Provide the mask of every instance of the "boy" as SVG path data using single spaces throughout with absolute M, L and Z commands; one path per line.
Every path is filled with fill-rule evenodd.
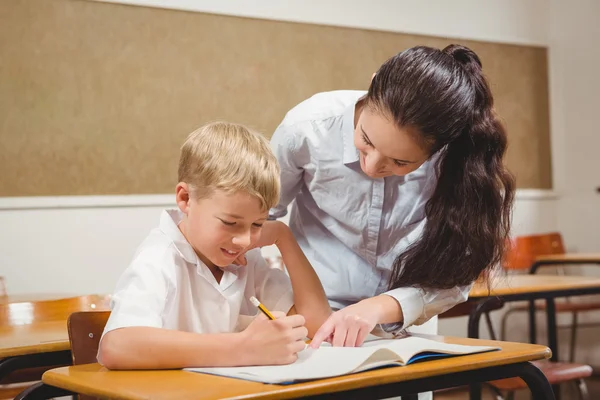
M 279 364 L 291 363 L 305 347 L 304 337 L 313 335 L 331 313 L 324 291 L 316 275 L 286 225 L 273 221 L 267 222 L 268 212 L 279 200 L 279 167 L 265 138 L 238 124 L 218 122 L 201 127 L 190 135 L 182 147 L 176 196 L 178 210 L 163 211 L 158 229 L 154 229 L 138 249 L 133 261 L 120 279 L 111 302 L 112 312 L 102 336 L 98 354 L 98 361 L 110 369 L 154 369 Z M 290 277 L 282 271 L 268 268 L 260 253 L 260 246 L 278 245 Z M 273 321 L 261 316 L 254 318 L 258 310 L 248 300 L 254 295 L 270 310 L 281 316 Z

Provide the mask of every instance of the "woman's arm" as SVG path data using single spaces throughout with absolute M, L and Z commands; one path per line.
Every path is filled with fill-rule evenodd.
M 325 340 L 331 341 L 334 346 L 360 346 L 369 333 L 379 324 L 392 324 L 395 331 L 404 329 L 414 324 L 421 324 L 426 322 L 431 318 L 444 312 L 456 305 L 467 300 L 471 285 L 447 289 L 398 288 L 377 296 L 365 299 L 336 312 L 328 319 L 314 336 L 311 345 L 317 347 Z M 348 321 L 360 321 L 365 328 L 354 333 L 354 328 L 348 325 Z

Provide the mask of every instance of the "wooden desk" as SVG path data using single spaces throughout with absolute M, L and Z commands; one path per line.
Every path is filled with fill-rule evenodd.
M 537 264 L 595 264 L 600 263 L 600 253 L 564 253 L 566 254 L 545 255 L 536 257 L 535 262 Z
M 534 300 L 545 299 L 547 305 L 546 309 L 547 319 L 548 343 L 552 353 L 551 361 L 558 361 L 558 346 L 556 320 L 556 308 L 554 299 L 558 297 L 577 296 L 592 294 L 600 294 L 600 278 L 579 276 L 534 275 L 528 274 L 526 275 L 510 275 L 493 278 L 489 289 L 481 284 L 476 284 L 470 292 L 469 301 L 474 301 L 478 303 L 470 312 L 468 326 L 468 337 L 473 338 L 479 338 L 479 322 L 482 315 L 500 302 L 521 301 L 526 300 L 530 302 L 529 324 L 530 328 L 530 343 L 536 342 Z M 476 385 L 471 385 L 471 400 L 480 400 L 480 388 Z
M 9 326 L 0 326 L 0 380 L 15 370 L 28 368 L 71 364 L 70 348 L 66 321 L 62 320 L 25 325 Z
M 69 341 L 66 321 L 52 321 L 26 325 L 8 326 L 0 326 L 0 359 L 10 357 L 38 353 L 44 353 L 65 350 L 69 350 Z
M 581 276 L 529 275 L 511 275 L 496 277 L 492 280 L 489 290 L 484 284 L 476 284 L 470 292 L 469 301 L 479 301 L 478 306 L 473 308 L 469 317 L 468 335 L 472 338 L 479 338 L 479 321 L 482 314 L 495 302 L 500 301 L 504 302 L 529 300 L 532 304 L 536 299 L 545 299 L 547 303 L 548 343 L 553 354 L 552 360 L 557 362 L 558 346 L 556 335 L 556 309 L 554 299 L 558 297 L 577 296 L 592 294 L 600 294 L 600 278 Z M 535 320 L 534 307 L 531 307 L 530 318 L 530 342 L 535 343 Z
M 520 376 L 528 383 L 536 399 L 552 399 L 553 395 L 547 380 L 540 371 L 528 362 L 550 357 L 550 351 L 546 346 L 424 335 L 417 335 L 453 343 L 472 345 L 491 345 L 502 347 L 500 351 L 433 360 L 402 367 L 385 368 L 356 374 L 290 385 L 273 385 L 177 370 L 149 371 L 109 371 L 97 364 L 90 364 L 52 369 L 43 374 L 43 383 L 29 389 L 16 399 L 44 398 L 77 393 L 106 398 L 127 399 L 235 399 L 281 399 L 307 397 L 321 397 L 346 399 L 383 398 L 401 395 L 409 397 L 417 393 L 467 384 L 474 381 L 479 382 L 509 377 Z
M 540 267 L 557 265 L 580 264 L 600 264 L 600 253 L 566 253 L 564 254 L 545 255 L 536 257 L 530 269 L 530 274 L 535 274 Z
M 77 296 L 73 294 L 57 293 L 33 293 L 31 294 L 22 294 L 14 295 L 0 296 L 0 304 L 8 304 L 26 302 L 44 301 L 51 300 L 55 300 L 64 298 L 68 298 Z
M 520 296 L 529 298 L 529 296 L 538 293 L 552 293 L 557 297 L 565 296 L 569 294 L 562 295 L 558 293 L 573 291 L 585 291 L 600 292 L 600 278 L 579 276 L 535 275 L 526 274 L 528 275 L 509 275 L 496 277 L 491 281 L 490 288 L 483 284 L 477 283 L 470 292 L 469 298 L 485 298 L 491 296 L 501 296 L 505 298 Z

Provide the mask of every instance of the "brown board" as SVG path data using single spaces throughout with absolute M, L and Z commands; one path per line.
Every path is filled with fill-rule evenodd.
M 400 50 L 417 45 L 442 47 L 450 43 L 462 43 L 474 49 L 482 59 L 485 72 L 492 83 L 498 111 L 508 129 L 510 145 L 507 163 L 517 176 L 519 188 L 551 188 L 547 50 L 539 47 L 467 41 L 376 31 L 254 19 L 77 0 L 12 0 L 0 2 L 0 185 L 0 196 L 137 194 L 174 192 L 179 147 L 188 133 L 205 122 L 220 119 L 242 122 L 270 136 L 289 108 L 317 92 L 339 89 L 366 89 L 371 76 L 381 63 Z

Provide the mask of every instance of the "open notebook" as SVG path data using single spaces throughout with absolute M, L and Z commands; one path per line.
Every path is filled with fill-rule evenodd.
M 308 348 L 299 353 L 297 361 L 292 364 L 279 366 L 262 366 L 215 368 L 189 368 L 185 370 L 267 383 L 274 383 L 281 384 L 332 377 L 359 372 L 385 366 L 401 366 L 425 359 L 477 353 L 498 350 L 498 347 L 457 345 L 416 337 L 410 336 L 398 339 L 379 339 L 367 341 L 360 347 L 332 347 L 326 344 L 317 349 Z

